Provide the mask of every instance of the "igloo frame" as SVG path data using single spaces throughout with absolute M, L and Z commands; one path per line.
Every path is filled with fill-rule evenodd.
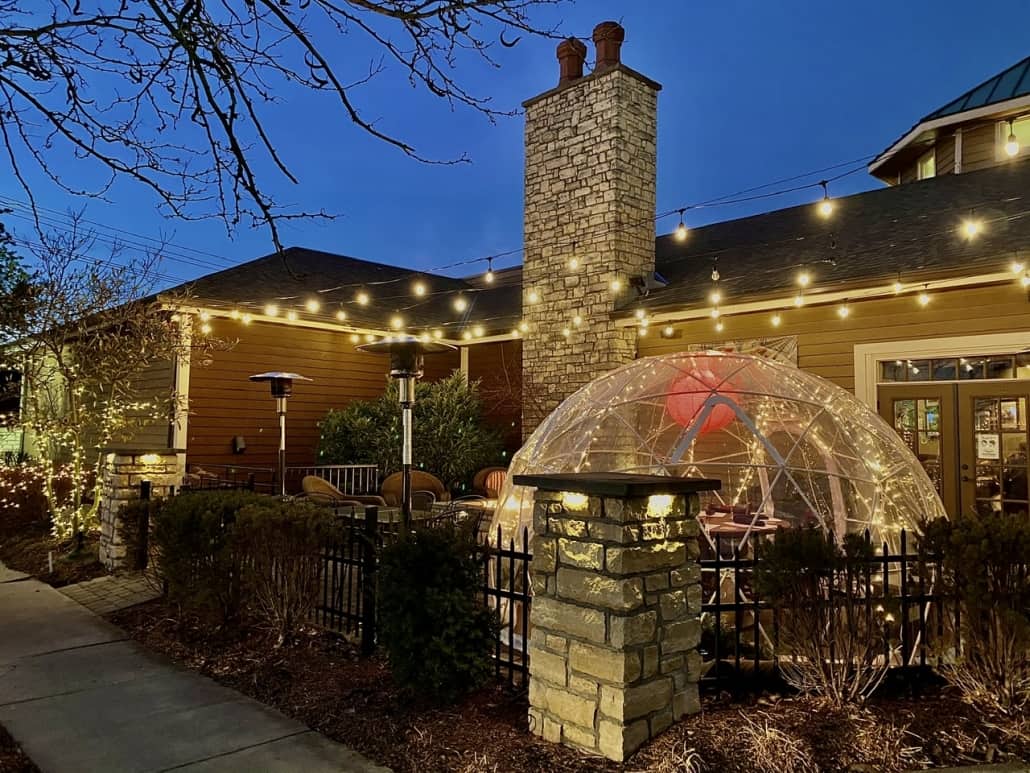
M 744 544 L 753 534 L 813 524 L 837 535 L 868 530 L 874 543 L 897 549 L 902 528 L 918 533 L 919 521 L 945 515 L 941 502 L 921 464 L 890 426 L 852 394 L 822 378 L 782 362 L 756 355 L 716 352 L 683 352 L 639 359 L 599 377 L 564 401 L 536 430 L 513 459 L 490 530 L 514 535 L 514 528 L 532 528 L 532 491 L 512 484 L 515 475 L 583 471 L 611 471 L 721 479 L 723 489 L 703 496 L 700 520 L 708 537 L 721 532 Z

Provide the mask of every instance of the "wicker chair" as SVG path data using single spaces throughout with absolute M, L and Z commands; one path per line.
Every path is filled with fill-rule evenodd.
M 411 470 L 411 485 L 414 499 L 414 493 L 423 492 L 430 492 L 433 496 L 433 502 L 449 501 L 450 497 L 446 488 L 440 480 L 430 473 L 420 470 Z M 382 496 L 388 506 L 399 507 L 401 503 L 403 480 L 403 475 L 400 471 L 387 476 L 382 485 Z
M 333 507 L 374 505 L 386 508 L 387 504 L 383 498 L 375 495 L 363 495 L 345 494 L 329 482 L 318 476 L 310 475 L 303 478 L 301 484 L 303 493 L 305 497 L 317 502 L 326 504 Z
M 503 486 L 507 475 L 507 469 L 503 467 L 495 466 L 484 468 L 477 472 L 473 479 L 472 486 L 472 490 L 477 494 L 490 498 L 497 498 L 500 490 Z

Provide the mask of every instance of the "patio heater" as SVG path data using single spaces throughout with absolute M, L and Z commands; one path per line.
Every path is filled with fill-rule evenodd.
M 402 421 L 402 524 L 405 530 L 410 529 L 411 517 L 412 413 L 415 398 L 415 383 L 423 374 L 423 354 L 456 350 L 454 346 L 436 341 L 425 341 L 411 335 L 389 336 L 381 341 L 359 346 L 358 350 L 371 353 L 386 353 L 390 355 L 390 376 L 398 381 L 398 390 Z
M 284 499 L 286 495 L 286 484 L 285 480 L 286 462 L 286 419 L 287 399 L 292 395 L 293 381 L 311 381 L 312 379 L 291 372 L 268 372 L 250 376 L 249 380 L 253 382 L 269 382 L 272 396 L 276 401 L 276 407 L 279 423 L 279 445 L 277 470 L 280 494 Z

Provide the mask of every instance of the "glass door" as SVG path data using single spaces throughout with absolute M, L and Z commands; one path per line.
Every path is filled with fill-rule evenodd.
M 956 384 L 919 384 L 880 385 L 878 392 L 879 412 L 883 419 L 895 429 L 922 464 L 949 514 L 957 512 L 959 495 L 957 483 L 958 456 L 955 396 Z
M 1025 517 L 1028 512 L 1028 428 L 1027 411 L 1030 400 L 1030 381 L 1012 381 L 1001 383 L 972 383 L 958 385 L 959 424 L 961 428 L 960 443 L 960 495 L 962 512 L 1003 513 Z

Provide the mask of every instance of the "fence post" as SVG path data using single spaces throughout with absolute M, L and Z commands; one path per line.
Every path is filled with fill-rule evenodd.
M 375 649 L 376 629 L 376 568 L 378 541 L 378 507 L 373 505 L 365 507 L 364 536 L 362 550 L 361 573 L 362 582 L 361 651 L 364 656 L 371 655 Z
M 149 552 L 150 506 L 152 495 L 152 484 L 150 480 L 140 480 L 140 501 L 147 503 L 142 509 L 139 522 L 139 529 L 137 537 L 137 547 L 136 568 L 142 571 L 147 568 Z

